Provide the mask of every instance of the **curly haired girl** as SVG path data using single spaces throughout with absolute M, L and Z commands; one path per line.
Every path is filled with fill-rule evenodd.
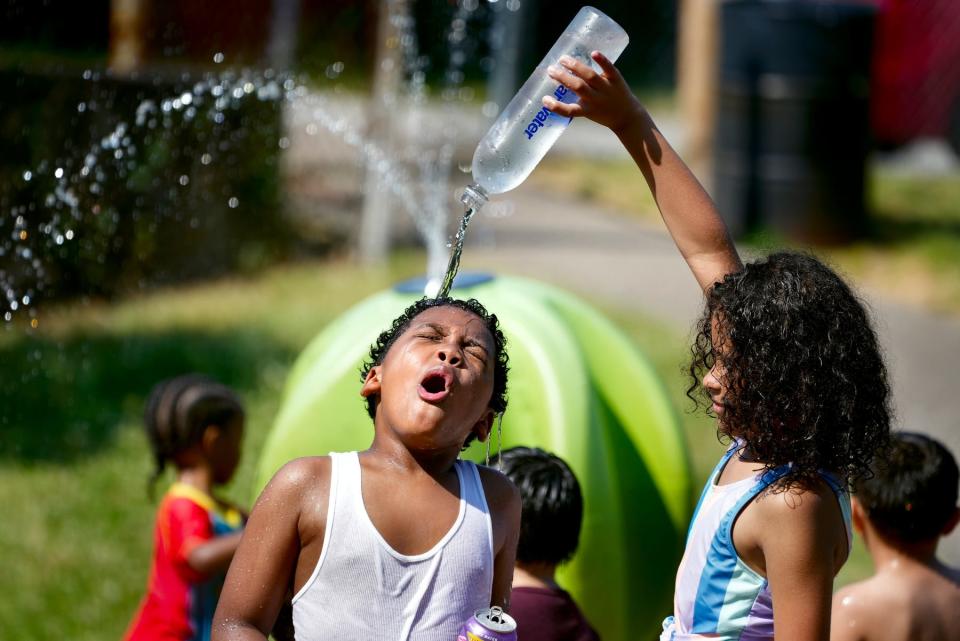
M 652 191 L 668 230 L 707 297 L 692 349 L 690 398 L 706 401 L 707 411 L 717 417 L 718 433 L 732 443 L 708 481 L 694 513 L 683 558 L 677 574 L 673 615 L 665 621 L 661 640 L 768 640 L 787 641 L 815 641 L 829 638 L 832 581 L 849 554 L 850 537 L 848 483 L 867 473 L 875 451 L 887 440 L 890 419 L 888 383 L 877 340 L 861 303 L 835 273 L 811 256 L 780 252 L 744 267 L 709 196 L 660 133 L 612 63 L 596 51 L 591 55 L 601 71 L 567 57 L 550 75 L 576 93 L 580 102 L 567 105 L 545 96 L 544 106 L 563 116 L 584 116 L 612 129 L 632 156 Z

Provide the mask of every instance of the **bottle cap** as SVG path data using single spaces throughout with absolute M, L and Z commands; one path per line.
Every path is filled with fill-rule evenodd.
M 475 212 L 488 202 L 488 196 L 485 190 L 477 183 L 472 183 L 465 188 L 460 200 L 464 205 Z

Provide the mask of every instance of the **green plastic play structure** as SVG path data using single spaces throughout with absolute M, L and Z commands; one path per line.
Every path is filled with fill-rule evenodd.
M 622 333 L 591 306 L 556 288 L 522 278 L 465 274 L 457 280 L 452 296 L 478 299 L 499 318 L 507 339 L 510 360 L 509 405 L 503 421 L 503 448 L 519 445 L 539 446 L 567 460 L 583 485 L 585 512 L 580 547 L 573 561 L 561 569 L 558 580 L 575 598 L 605 641 L 655 637 L 661 619 L 672 611 L 673 582 L 690 512 L 692 479 L 677 416 L 654 369 Z M 359 368 L 376 336 L 407 306 L 422 296 L 423 285 L 412 281 L 363 300 L 324 329 L 301 354 L 290 375 L 279 415 L 266 443 L 259 466 L 258 489 L 287 461 L 296 457 L 367 448 L 372 440 L 372 424 L 361 398 Z M 475 443 L 464 456 L 482 463 L 484 445 Z

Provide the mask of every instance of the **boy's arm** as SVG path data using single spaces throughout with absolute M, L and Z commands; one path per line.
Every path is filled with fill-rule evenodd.
M 252 511 L 241 542 L 227 575 L 213 622 L 212 641 L 266 640 L 288 594 L 300 549 L 299 523 L 304 490 L 309 484 L 312 469 L 309 462 L 302 458 L 287 464 L 278 472 L 263 491 Z
M 837 567 L 837 533 L 844 527 L 835 498 L 829 488 L 823 487 L 804 491 L 786 490 L 767 493 L 756 502 L 758 522 L 768 525 L 759 529 L 758 542 L 762 550 L 766 574 L 774 606 L 774 626 L 777 641 L 825 641 L 830 638 L 831 607 L 833 580 Z
M 551 97 L 544 97 L 543 104 L 553 112 L 567 117 L 584 116 L 609 128 L 617 135 L 640 169 L 653 195 L 667 228 L 702 289 L 707 290 L 727 274 L 743 267 L 725 225 L 708 194 L 656 127 L 651 117 L 632 93 L 617 68 L 601 53 L 594 51 L 591 55 L 603 71 L 599 74 L 588 65 L 568 57 L 561 58 L 563 67 L 552 67 L 549 72 L 551 77 L 562 83 L 577 94 L 580 102 L 571 104 L 562 103 Z
M 499 606 L 505 610 L 509 610 L 512 581 L 520 526 L 521 502 L 519 491 L 505 476 L 489 468 L 480 467 L 481 477 L 491 516 L 494 542 L 494 572 L 490 606 Z

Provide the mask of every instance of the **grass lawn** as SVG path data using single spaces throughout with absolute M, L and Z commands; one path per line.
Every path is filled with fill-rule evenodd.
M 871 232 L 864 238 L 846 247 L 818 247 L 812 248 L 866 287 L 905 302 L 960 315 L 960 216 L 960 175 L 929 177 L 903 176 L 874 169 L 869 181 L 867 198 L 872 213 Z M 529 178 L 530 182 L 550 191 L 605 205 L 660 225 L 659 214 L 643 178 L 630 160 L 604 160 L 548 157 Z M 760 235 L 746 244 L 762 247 L 773 243 Z
M 249 414 L 241 467 L 225 495 L 248 506 L 258 452 L 275 415 L 286 374 L 298 352 L 327 322 L 368 294 L 422 270 L 423 257 L 407 253 L 382 270 L 364 270 L 340 261 L 274 268 L 254 278 L 224 280 L 151 293 L 114 304 L 74 304 L 46 310 L 37 330 L 26 332 L 19 328 L 0 329 L 0 359 L 4 364 L 0 394 L 0 499 L 8 517 L 0 531 L 0 625 L 4 638 L 93 640 L 120 638 L 141 597 L 150 559 L 154 504 L 146 498 L 145 483 L 152 467 L 140 421 L 144 397 L 157 380 L 189 370 L 205 371 L 241 391 Z M 688 412 L 681 367 L 686 352 L 685 337 L 664 326 L 618 310 L 604 310 L 632 337 L 660 371 L 681 414 L 699 483 L 707 475 L 721 450 L 709 418 Z M 845 580 L 863 575 L 866 570 L 861 552 L 845 572 Z

